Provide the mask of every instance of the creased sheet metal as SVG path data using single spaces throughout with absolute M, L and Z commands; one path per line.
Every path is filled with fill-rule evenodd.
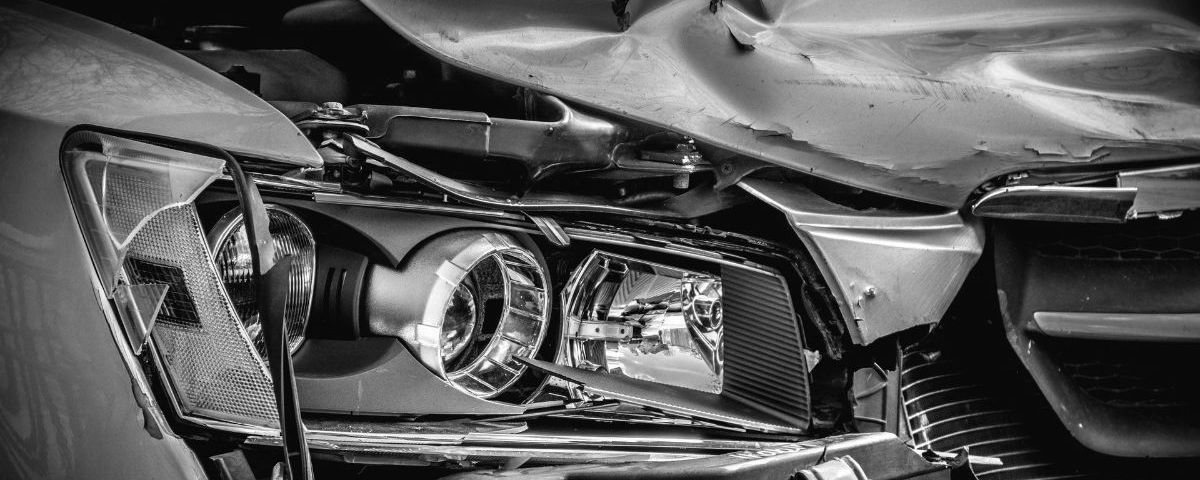
M 865 0 L 657 1 L 629 2 L 627 29 L 612 12 L 610 2 L 591 0 L 520 1 L 364 0 L 368 7 L 412 41 L 454 65 L 614 113 L 687 133 L 698 140 L 855 186 L 944 206 L 959 207 L 976 186 L 990 177 L 1037 166 L 1191 156 L 1200 151 L 1200 29 L 1188 19 L 1187 2 L 1082 1 L 960 0 L 874 2 Z
M 939 322 L 959 291 L 968 274 L 983 253 L 984 232 L 978 221 L 969 221 L 956 211 L 937 214 L 905 214 L 882 211 L 858 211 L 829 202 L 802 187 L 750 177 L 738 183 L 741 188 L 783 212 L 814 258 L 833 291 L 841 314 L 846 321 L 852 342 L 866 345 L 884 337 L 917 326 Z

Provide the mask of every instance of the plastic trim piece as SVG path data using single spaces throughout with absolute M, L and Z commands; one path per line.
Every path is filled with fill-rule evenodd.
M 1046 312 L 1039 311 L 1033 314 L 1033 320 L 1026 328 L 1054 337 L 1082 339 L 1161 342 L 1200 343 L 1200 313 L 1155 314 L 1139 313 Z
M 1091 223 L 1122 223 L 1132 216 L 1135 200 L 1138 195 L 1138 188 L 1122 187 L 1033 186 L 1025 185 L 999 188 L 987 193 L 972 206 L 973 214 L 983 217 L 1022 220 Z

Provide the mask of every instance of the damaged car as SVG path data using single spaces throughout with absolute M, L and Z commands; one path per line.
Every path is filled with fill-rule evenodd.
M 1200 359 L 1200 143 L 1200 18 L 1188 2 L 1083 1 L 493 0 L 296 0 L 287 2 L 83 3 L 14 1 L 0 4 L 0 367 L 0 468 L 6 478 L 546 478 L 966 479 L 1189 478 L 1200 464 L 1200 384 L 1190 372 Z

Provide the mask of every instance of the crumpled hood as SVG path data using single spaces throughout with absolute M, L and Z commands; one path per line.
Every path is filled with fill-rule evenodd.
M 862 188 L 957 209 L 983 181 L 1005 173 L 1041 166 L 1196 156 L 1200 145 L 1200 30 L 1180 8 L 1163 3 L 1126 1 L 945 0 L 921 2 L 849 0 L 650 1 L 608 2 L 593 0 L 520 1 L 363 0 L 366 5 L 408 39 L 451 64 L 519 85 L 531 87 L 595 108 L 686 133 L 710 144 Z

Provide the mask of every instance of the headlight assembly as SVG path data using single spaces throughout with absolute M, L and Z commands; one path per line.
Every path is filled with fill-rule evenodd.
M 464 231 L 447 234 L 432 240 L 409 258 L 402 272 L 377 266 L 369 278 L 366 297 L 372 332 L 401 338 L 426 366 L 461 390 L 479 398 L 494 397 L 516 382 L 527 367 L 512 357 L 534 355 L 542 343 L 547 329 L 549 312 L 548 280 L 536 255 L 508 234 L 486 231 Z
M 285 309 L 285 319 L 287 327 L 287 341 L 289 352 L 294 353 L 301 345 L 312 301 L 313 293 L 316 245 L 312 233 L 304 222 L 294 213 L 276 205 L 266 205 L 276 260 L 290 255 L 294 258 L 291 271 L 288 277 L 288 291 Z M 251 264 L 251 255 L 242 210 L 237 208 L 224 215 L 209 233 L 208 240 L 224 285 L 242 322 L 260 354 L 266 355 L 261 323 L 258 316 L 257 295 L 258 291 Z
M 587 257 L 571 278 L 564 293 L 565 347 L 567 364 L 575 367 L 621 374 L 630 377 L 715 393 L 722 391 L 722 328 L 723 316 L 721 280 L 715 276 L 647 262 L 604 252 L 596 251 Z

